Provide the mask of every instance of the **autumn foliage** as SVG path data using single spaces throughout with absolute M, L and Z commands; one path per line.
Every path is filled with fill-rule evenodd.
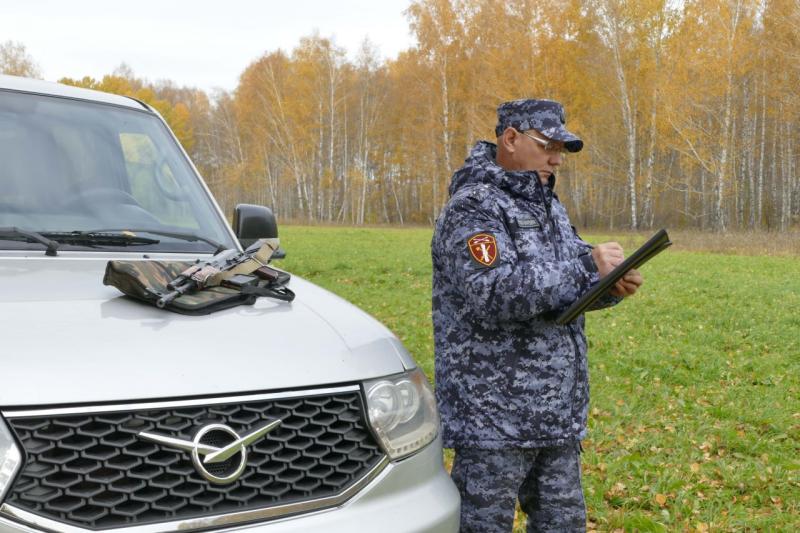
M 315 35 L 302 39 L 292 51 L 269 51 L 246 68 L 235 91 L 207 95 L 201 91 L 139 80 L 126 69 L 101 79 L 62 80 L 69 83 L 133 96 L 152 105 L 167 119 L 227 211 L 237 202 L 266 203 L 283 219 L 348 223 L 431 223 L 446 200 L 448 180 L 477 140 L 494 138 L 495 108 L 501 101 L 522 97 L 553 98 L 566 104 L 569 128 L 584 137 L 586 149 L 568 159 L 559 174 L 558 193 L 580 226 L 645 229 L 660 226 L 712 229 L 787 229 L 800 223 L 800 186 L 797 149 L 800 102 L 797 85 L 800 74 L 800 4 L 795 0 L 508 0 L 417 0 L 405 11 L 417 45 L 386 62 L 368 41 L 353 58 L 329 39 Z

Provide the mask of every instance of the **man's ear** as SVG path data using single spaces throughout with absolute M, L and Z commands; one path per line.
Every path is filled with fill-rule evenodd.
M 498 144 L 503 146 L 504 149 L 508 152 L 514 152 L 515 148 L 514 144 L 518 135 L 517 131 L 511 127 L 506 128 L 498 139 Z

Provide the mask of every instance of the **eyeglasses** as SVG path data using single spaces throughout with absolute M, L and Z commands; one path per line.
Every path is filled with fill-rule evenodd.
M 519 133 L 528 137 L 535 141 L 544 148 L 545 151 L 552 154 L 558 153 L 565 157 L 568 152 L 564 144 L 558 141 L 548 140 L 542 139 L 535 136 L 529 134 L 524 131 L 519 131 Z

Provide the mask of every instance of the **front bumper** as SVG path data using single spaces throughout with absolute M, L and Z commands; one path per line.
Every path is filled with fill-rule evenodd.
M 441 452 L 441 440 L 438 438 L 419 453 L 404 460 L 390 464 L 360 492 L 339 507 L 314 512 L 270 521 L 217 529 L 217 531 L 252 533 L 304 533 L 310 531 L 324 531 L 328 533 L 348 533 L 356 531 L 392 533 L 437 532 L 445 533 L 458 532 L 460 500 L 458 492 L 443 467 Z M 0 517 L 0 533 L 40 533 L 42 530 Z M 125 533 L 135 533 L 136 528 L 122 528 L 107 531 Z

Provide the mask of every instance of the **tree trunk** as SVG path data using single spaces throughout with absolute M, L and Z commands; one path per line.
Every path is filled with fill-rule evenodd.
M 767 84 L 766 73 L 767 71 L 765 67 L 762 74 L 761 123 L 761 129 L 759 153 L 758 179 L 756 190 L 756 221 L 755 228 L 758 229 L 762 227 L 763 221 L 763 200 L 765 169 L 766 137 L 766 107 L 767 103 L 766 98 Z M 762 59 L 764 54 L 762 52 Z
M 658 84 L 656 83 L 653 96 L 650 125 L 650 140 L 648 148 L 646 165 L 645 170 L 645 188 L 644 193 L 643 224 L 648 228 L 652 228 L 653 222 L 653 207 L 652 188 L 655 159 L 657 131 L 657 107 L 659 99 L 658 96 Z
M 783 116 L 783 110 L 781 105 L 777 116 L 774 120 L 773 136 L 771 146 L 770 180 L 771 202 L 772 209 L 769 218 L 770 222 L 767 227 L 772 227 L 772 223 L 779 224 L 778 202 L 779 197 L 778 188 L 778 182 L 777 167 L 778 153 L 777 142 L 779 134 L 779 125 L 780 121 L 778 117 Z
M 791 219 L 792 193 L 791 166 L 792 157 L 791 136 L 792 131 L 790 122 L 785 122 L 785 133 L 782 138 L 782 142 L 785 147 L 785 155 L 783 159 L 782 169 L 783 177 L 781 216 L 781 231 L 787 231 L 790 225 Z
M 700 167 L 700 173 L 701 205 L 701 229 L 704 230 L 707 228 L 707 221 L 708 209 L 707 205 L 706 184 L 706 171 L 704 167 Z
M 601 11 L 601 18 L 604 26 L 601 30 L 611 51 L 614 71 L 616 79 L 623 124 L 625 131 L 627 158 L 626 176 L 627 180 L 627 191 L 630 204 L 630 227 L 635 230 L 639 227 L 637 215 L 636 168 L 637 146 L 635 114 L 632 106 L 621 53 L 621 43 L 619 14 L 617 10 L 622 7 L 605 0 L 602 4 Z
M 736 224 L 736 228 L 741 228 L 743 224 L 743 217 L 744 201 L 742 197 L 742 192 L 744 189 L 744 184 L 740 181 L 745 174 L 741 172 L 737 176 L 737 164 L 741 164 L 745 158 L 740 155 L 738 162 L 737 160 L 736 141 L 738 117 L 734 116 L 732 121 L 731 138 L 731 162 L 730 167 L 732 171 L 732 176 L 734 204 L 734 209 Z
M 743 145 L 748 147 L 746 159 L 746 172 L 748 180 L 749 219 L 748 220 L 748 227 L 752 230 L 756 229 L 757 199 L 757 193 L 756 189 L 757 183 L 756 178 L 755 157 L 757 130 L 758 115 L 757 110 L 757 104 L 753 105 L 753 111 L 751 115 L 750 110 L 750 104 L 751 100 L 748 96 L 745 114 L 747 122 L 745 137 L 743 140 Z M 754 82 L 754 90 L 752 96 L 754 102 L 755 96 L 756 85 Z
M 733 77 L 732 66 L 730 66 L 727 73 L 727 84 L 725 96 L 725 100 L 724 117 L 722 125 L 721 144 L 721 149 L 717 171 L 715 187 L 715 196 L 713 220 L 713 230 L 720 232 L 724 232 L 726 228 L 726 224 L 723 201 L 725 194 L 725 187 L 730 139 L 732 112 L 732 103 Z
M 442 62 L 440 69 L 442 108 L 442 123 L 443 127 L 442 146 L 444 169 L 443 175 L 446 175 L 454 170 L 451 165 L 450 152 L 451 136 L 450 125 L 449 93 L 448 88 L 447 67 L 448 63 L 446 53 L 442 57 Z M 438 175 L 434 177 L 434 182 L 432 218 L 435 221 L 438 216 L 440 205 L 442 202 L 439 198 L 438 183 L 441 178 Z

